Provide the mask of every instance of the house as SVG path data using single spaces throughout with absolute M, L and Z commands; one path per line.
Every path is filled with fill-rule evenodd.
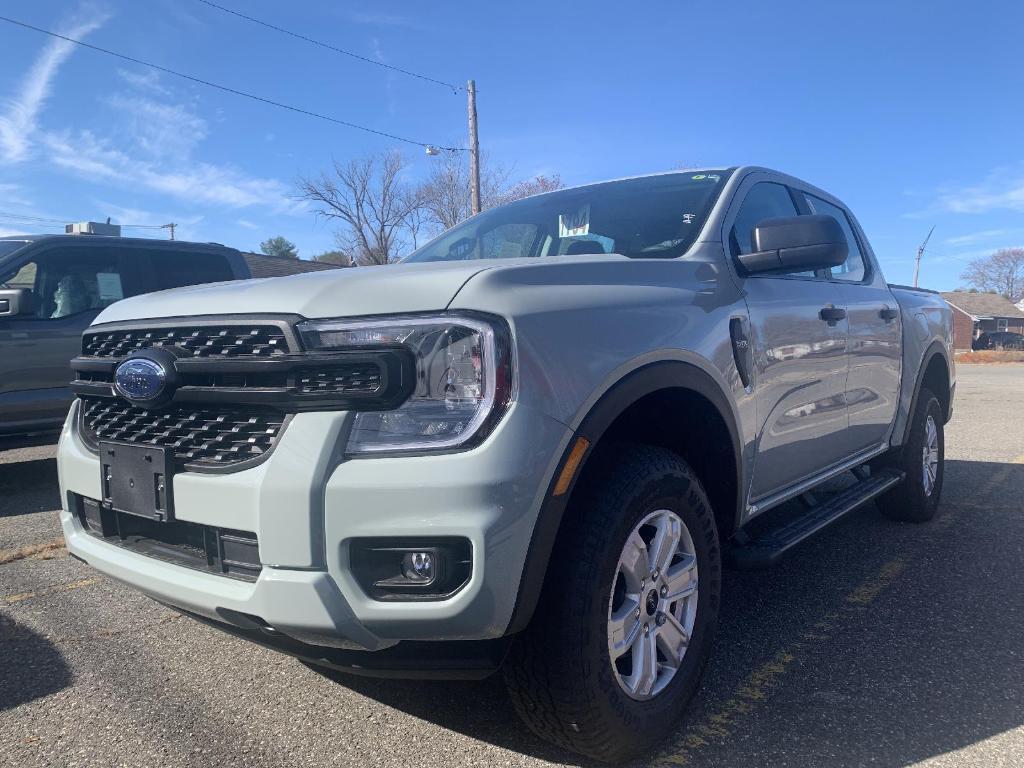
M 955 350 L 970 350 L 975 339 L 983 332 L 1010 331 L 1024 334 L 1024 312 L 1002 295 L 991 293 L 956 291 L 941 294 L 953 310 L 954 346 Z
M 243 252 L 242 255 L 249 267 L 251 273 L 254 278 L 261 278 L 283 276 L 304 272 L 317 271 L 329 269 L 338 269 L 337 265 L 286 257 L 265 255 L 248 252 Z

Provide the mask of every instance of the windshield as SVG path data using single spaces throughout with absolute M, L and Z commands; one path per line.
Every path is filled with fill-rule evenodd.
M 31 241 L 25 240 L 0 240 L 0 259 L 27 245 Z
M 728 175 L 725 169 L 662 175 L 604 183 L 539 195 L 489 210 L 453 228 L 407 257 L 405 262 L 421 262 L 615 253 L 634 258 L 673 258 L 682 255 L 695 240 Z

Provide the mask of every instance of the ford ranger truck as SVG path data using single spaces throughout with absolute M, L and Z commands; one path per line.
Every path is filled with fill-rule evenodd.
M 888 285 L 860 225 L 839 199 L 803 181 L 766 169 L 748 167 L 667 173 L 554 191 L 488 210 L 447 231 L 398 264 L 175 290 L 114 303 L 84 333 L 73 386 L 77 399 L 60 439 L 61 519 L 70 553 L 97 569 L 194 618 L 322 667 L 398 677 L 481 677 L 501 669 L 521 718 L 542 738 L 600 760 L 618 761 L 650 749 L 675 728 L 711 652 L 720 602 L 722 566 L 766 567 L 805 539 L 872 499 L 889 517 L 921 523 L 935 516 L 943 483 L 944 427 L 950 417 L 955 385 L 950 310 L 938 294 Z

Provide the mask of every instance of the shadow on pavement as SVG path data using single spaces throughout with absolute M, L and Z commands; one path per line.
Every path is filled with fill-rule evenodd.
M 939 516 L 929 524 L 917 525 L 888 521 L 872 504 L 847 517 L 770 570 L 752 573 L 726 572 L 719 635 L 702 687 L 681 723 L 681 729 L 657 754 L 702 765 L 860 766 L 869 763 L 899 767 L 962 748 L 1024 724 L 1024 576 L 1024 465 L 950 460 Z M 499 675 L 478 683 L 445 683 L 366 679 L 334 674 L 334 680 L 375 700 L 451 730 L 513 750 L 558 762 L 579 760 L 538 740 L 518 721 Z M 782 652 L 794 658 L 773 685 L 761 687 L 746 713 L 722 718 L 753 675 Z M 717 734 L 695 748 L 683 741 L 688 732 L 710 722 Z M 879 574 L 896 563 L 898 575 L 874 590 Z M 814 626 L 828 617 L 837 617 L 829 630 Z
M 0 517 L 10 517 L 47 510 L 57 509 L 60 505 L 56 463 L 55 458 L 41 458 L 26 461 L 0 464 Z
M 0 711 L 10 709 L 57 692 L 71 684 L 72 676 L 59 650 L 48 640 L 22 625 L 6 614 L 0 613 Z

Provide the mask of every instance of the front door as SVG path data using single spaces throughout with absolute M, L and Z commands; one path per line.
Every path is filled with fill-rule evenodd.
M 74 247 L 50 249 L 29 257 L 8 274 L 0 275 L 0 285 L 12 288 L 29 288 L 34 301 L 26 314 L 0 319 L 0 433 L 54 428 L 63 418 L 72 400 L 69 384 L 71 379 L 70 360 L 80 353 L 82 333 L 105 307 L 133 292 L 117 248 Z
M 758 426 L 758 444 L 749 497 L 752 502 L 781 490 L 849 456 L 853 451 L 847 433 L 848 419 L 845 397 L 848 360 L 846 348 L 848 332 L 844 300 L 838 287 L 818 273 L 801 272 L 782 274 L 767 273 L 741 278 L 749 313 L 756 369 L 755 390 Z M 783 184 L 762 181 L 749 188 L 732 223 L 729 240 L 734 254 L 752 251 L 752 229 L 763 219 L 798 215 L 793 193 Z

